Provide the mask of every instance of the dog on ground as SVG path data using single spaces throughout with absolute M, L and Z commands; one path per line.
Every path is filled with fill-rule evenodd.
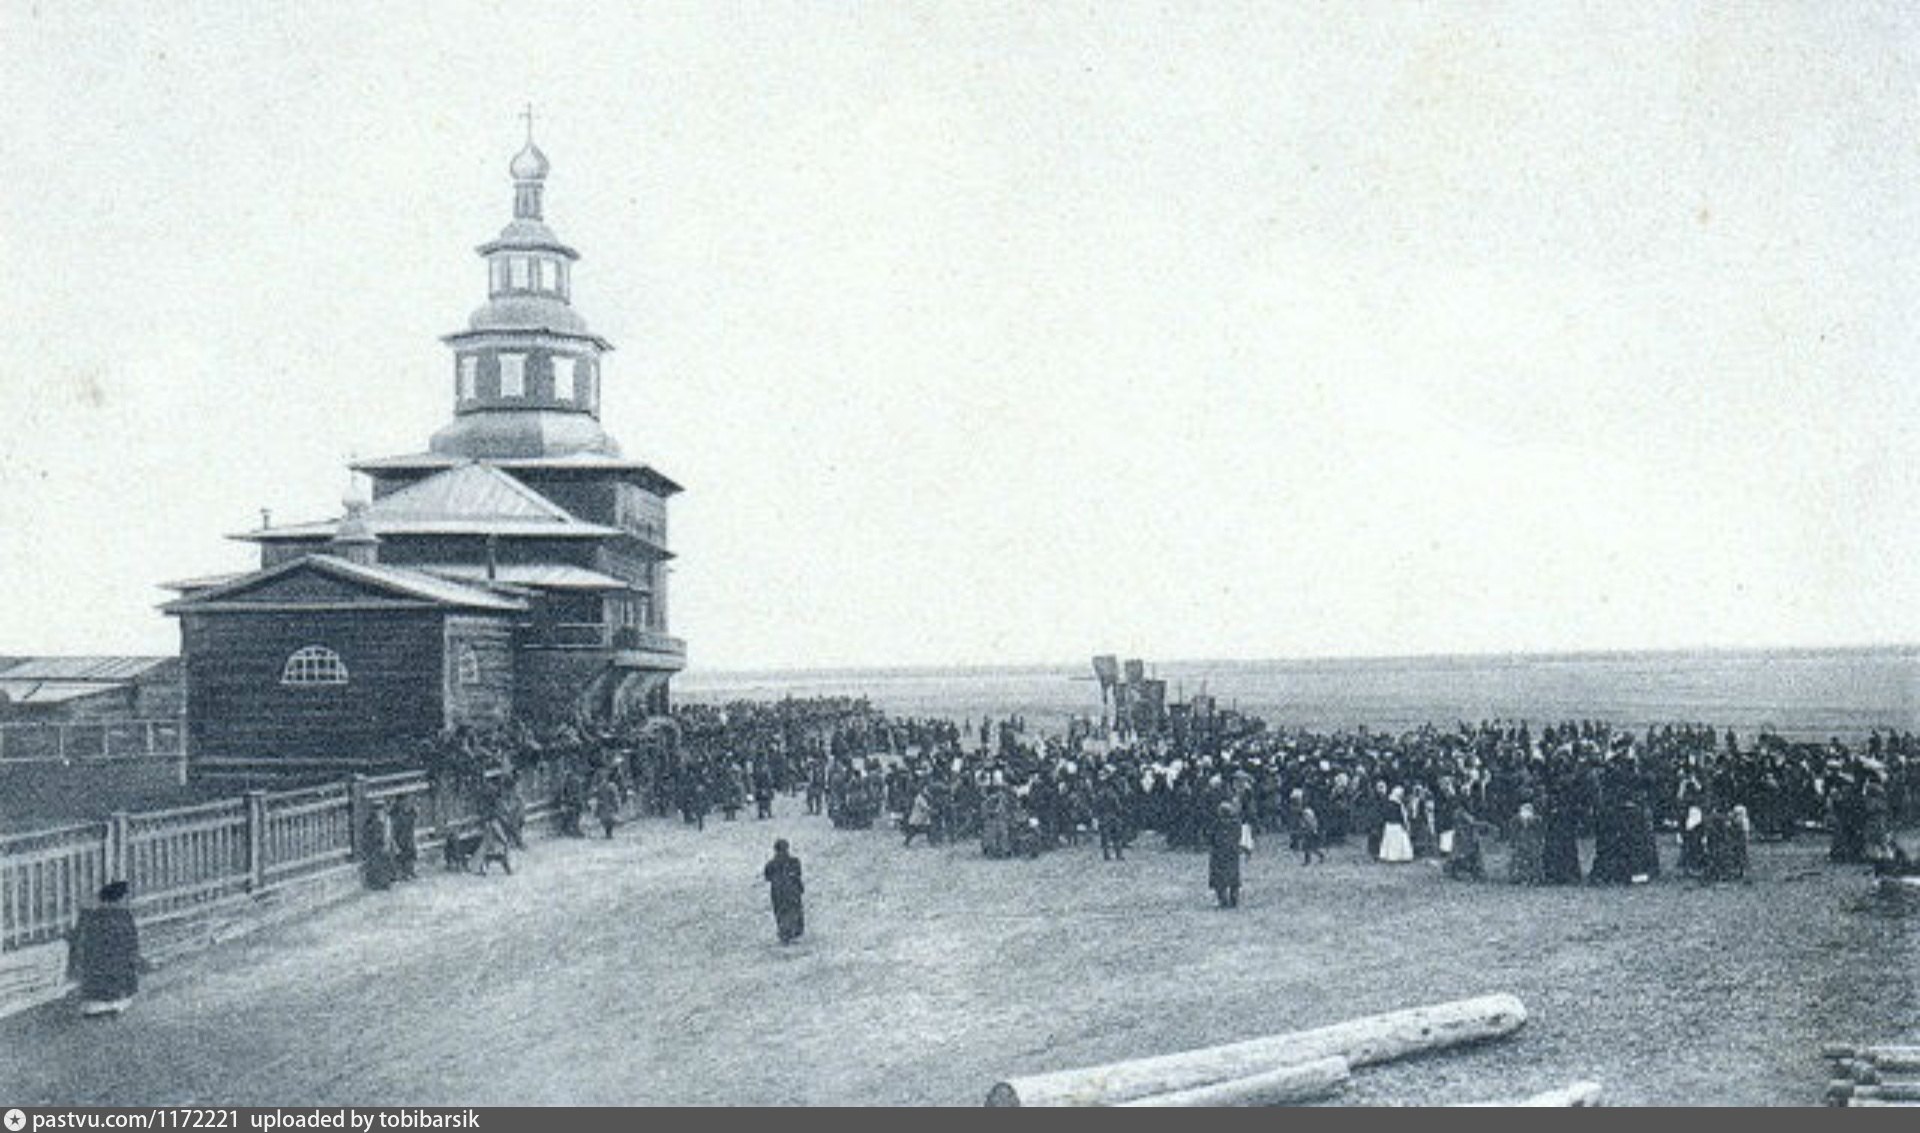
M 443 847 L 443 855 L 447 871 L 471 872 L 473 859 L 481 847 L 483 836 L 480 832 L 462 832 L 457 830 L 448 832 Z

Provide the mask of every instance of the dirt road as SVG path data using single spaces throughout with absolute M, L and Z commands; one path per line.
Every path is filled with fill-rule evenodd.
M 1151 836 L 1124 863 L 1104 864 L 1089 846 L 1026 862 L 986 862 L 974 846 L 902 849 L 890 832 L 837 832 L 784 798 L 777 821 L 711 822 L 703 834 L 660 819 L 629 824 L 611 842 L 537 841 L 511 878 L 438 874 L 221 947 L 159 972 L 126 1018 L 94 1023 L 58 1006 L 0 1022 L 0 1103 L 383 1104 L 978 1103 L 997 1077 L 1237 1039 L 1412 1004 L 1500 990 L 1519 993 L 1533 1015 L 1520 1037 L 1492 1047 L 1359 1074 L 1349 1097 L 1371 1102 L 1474 1100 L 1597 1077 L 1616 1102 L 1814 1104 L 1824 1079 L 1818 1043 L 1914 1032 L 1913 910 L 1874 903 L 1857 872 L 1826 869 L 1817 846 L 1757 847 L 1755 883 L 1707 890 L 1676 880 L 1631 890 L 1526 890 L 1445 882 L 1430 865 L 1377 866 L 1351 847 L 1309 870 L 1268 844 L 1249 866 L 1245 908 L 1217 912 L 1204 889 L 1205 858 L 1162 851 Z M 791 838 L 807 866 L 809 935 L 797 948 L 777 946 L 759 869 L 776 834 Z

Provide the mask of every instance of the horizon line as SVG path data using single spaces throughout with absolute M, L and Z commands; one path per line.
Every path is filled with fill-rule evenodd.
M 1880 643 L 1755 645 L 1711 645 L 1569 649 L 1457 651 L 1290 655 L 1141 658 L 1148 666 L 1216 664 L 1350 664 L 1392 662 L 1486 661 L 1490 660 L 1543 661 L 1699 655 L 1785 655 L 1920 652 L 1920 641 L 1893 641 Z M 682 673 L 719 676 L 778 676 L 882 672 L 1043 670 L 1091 666 L 1092 653 L 1082 660 L 920 662 L 690 667 Z M 1135 659 L 1117 652 L 1113 655 L 1123 660 Z

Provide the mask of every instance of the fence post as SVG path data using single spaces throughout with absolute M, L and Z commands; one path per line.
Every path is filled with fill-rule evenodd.
M 107 856 L 108 881 L 130 881 L 130 852 L 128 831 L 129 815 L 123 811 L 114 811 L 109 816 Z
M 265 889 L 266 883 L 267 856 L 266 851 L 267 815 L 266 803 L 267 793 L 264 789 L 251 789 L 246 792 L 249 879 L 248 886 L 250 891 L 258 892 Z
M 367 812 L 366 775 L 354 772 L 349 782 L 349 829 L 348 834 L 349 860 L 360 860 L 362 853 L 360 842 L 360 833 L 363 827 Z

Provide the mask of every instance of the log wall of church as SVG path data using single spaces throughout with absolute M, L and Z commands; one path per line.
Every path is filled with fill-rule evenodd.
M 438 611 L 397 610 L 391 611 L 289 611 L 189 614 L 181 619 L 191 751 L 195 759 L 395 761 L 408 757 L 410 743 L 437 732 L 443 722 L 444 615 Z M 287 685 L 281 681 L 287 660 L 296 650 L 316 644 L 338 653 L 349 674 L 346 684 Z

